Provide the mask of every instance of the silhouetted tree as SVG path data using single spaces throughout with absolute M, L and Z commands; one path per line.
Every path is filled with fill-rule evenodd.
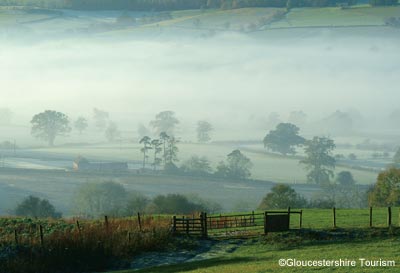
M 315 137 L 311 140 L 307 140 L 305 143 L 305 148 L 306 158 L 300 161 L 300 163 L 305 164 L 306 168 L 309 172 L 307 176 L 308 181 L 318 184 L 327 184 L 330 182 L 330 178 L 334 176 L 332 169 L 336 168 L 335 167 L 335 158 L 330 154 L 335 147 L 333 140 L 323 137 Z
M 110 142 L 115 141 L 119 136 L 120 138 L 120 131 L 119 131 L 117 126 L 115 122 L 110 121 L 105 131 L 105 135 L 106 139 Z
M 180 194 L 169 194 L 167 195 L 159 195 L 154 198 L 153 201 L 154 206 L 153 207 L 154 213 L 178 214 L 188 214 L 196 212 L 204 211 L 206 209 L 202 205 L 193 203 L 189 201 L 186 197 Z
M 160 147 L 162 144 L 162 142 L 158 139 L 154 139 L 151 141 L 151 145 L 154 152 L 153 163 L 152 163 L 154 171 L 156 171 L 158 165 L 159 167 L 160 163 L 161 165 L 162 159 L 157 156 L 162 150 L 162 148 Z
M 123 216 L 126 211 L 127 192 L 122 185 L 111 181 L 107 181 L 103 182 L 92 182 L 80 185 L 74 197 L 75 211 L 76 214 L 86 217 L 95 218 L 101 217 L 105 215 L 112 216 Z
M 145 136 L 138 142 L 141 144 L 143 144 L 143 148 L 141 148 L 141 152 L 143 153 L 143 169 L 145 169 L 147 158 L 148 158 L 147 151 L 151 149 L 151 138 L 147 136 Z
M 169 136 L 166 132 L 161 132 L 160 135 L 160 139 L 162 143 L 163 147 L 163 161 L 165 167 L 166 161 L 166 150 L 167 144 L 169 140 L 170 137 Z
M 74 126 L 79 132 L 79 134 L 82 134 L 83 131 L 87 129 L 88 125 L 87 119 L 86 119 L 83 117 L 78 117 L 76 121 L 74 122 Z
M 93 110 L 93 117 L 95 125 L 99 130 L 103 130 L 106 128 L 108 121 L 109 117 L 109 113 L 103 110 L 102 110 L 95 108 Z
M 307 200 L 300 195 L 296 193 L 296 191 L 289 186 L 284 184 L 278 184 L 273 186 L 270 193 L 269 193 L 264 197 L 259 206 L 258 209 L 262 210 L 271 209 L 284 209 L 289 207 L 294 208 L 302 208 L 307 207 Z
M 276 130 L 271 130 L 264 138 L 263 143 L 264 141 L 264 146 L 273 151 L 278 152 L 284 155 L 291 154 L 295 154 L 296 152 L 294 147 L 304 143 L 304 138 L 298 135 L 299 131 L 298 127 L 292 124 L 288 123 L 281 123 L 277 125 Z
M 342 186 L 346 187 L 347 186 L 353 186 L 355 183 L 355 181 L 351 172 L 347 171 L 342 171 L 337 174 L 336 181 L 338 183 Z
M 182 164 L 181 169 L 184 173 L 187 173 L 193 175 L 198 175 L 202 176 L 205 175 L 209 175 L 212 171 L 209 160 L 206 157 L 192 156 Z
M 15 210 L 15 214 L 18 216 L 22 216 L 40 218 L 45 218 L 49 217 L 54 218 L 61 218 L 61 213 L 56 211 L 54 207 L 48 200 L 39 198 L 34 196 L 30 196 L 25 199 L 19 204 L 17 206 Z
M 53 146 L 56 137 L 61 135 L 65 135 L 67 133 L 71 131 L 71 129 L 69 125 L 69 121 L 68 117 L 64 114 L 60 112 L 50 110 L 46 110 L 46 111 L 35 115 L 31 121 L 32 126 L 31 131 L 32 135 L 40 139 L 42 139 L 48 142 L 49 146 Z
M 220 162 L 215 173 L 216 176 L 231 178 L 240 179 L 246 179 L 251 176 L 250 170 L 253 165 L 249 159 L 238 150 L 234 150 L 229 154 L 227 156 L 227 162 Z
M 176 125 L 179 124 L 179 120 L 175 117 L 175 113 L 172 111 L 164 111 L 157 114 L 155 120 L 151 121 L 150 124 L 156 131 L 156 133 L 159 133 L 164 132 L 170 135 L 173 135 Z
M 213 129 L 212 125 L 209 122 L 205 121 L 198 121 L 197 126 L 197 136 L 198 142 L 203 143 L 210 141 L 211 137 L 210 138 L 210 133 Z

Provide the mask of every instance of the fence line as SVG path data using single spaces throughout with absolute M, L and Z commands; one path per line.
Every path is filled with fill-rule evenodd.
M 172 230 L 174 234 L 199 235 L 203 237 L 234 236 L 243 236 L 265 234 L 272 232 L 289 230 L 295 228 L 302 229 L 304 223 L 303 218 L 304 210 L 292 211 L 290 207 L 286 210 L 276 210 L 266 211 L 262 213 L 252 211 L 251 213 L 229 214 L 223 214 L 208 216 L 204 211 L 197 216 L 185 217 L 181 217 L 174 216 L 172 222 Z M 348 218 L 353 219 L 353 215 L 345 218 L 341 218 L 340 213 L 344 211 L 333 207 L 332 210 L 331 226 L 334 228 L 343 227 L 343 223 L 340 223 L 340 219 L 344 219 Z M 374 210 L 370 207 L 365 219 L 365 226 L 374 227 L 373 218 L 376 213 L 373 214 Z M 392 208 L 388 206 L 387 211 L 387 217 L 386 226 L 389 227 L 393 225 Z M 298 215 L 298 225 L 294 227 L 291 215 Z M 400 224 L 400 212 L 399 214 L 399 226 Z M 368 223 L 368 218 L 369 216 L 369 226 Z

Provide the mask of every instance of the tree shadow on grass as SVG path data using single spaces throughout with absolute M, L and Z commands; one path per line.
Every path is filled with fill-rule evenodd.
M 171 265 L 154 267 L 150 268 L 132 271 L 122 271 L 125 273 L 137 272 L 138 273 L 160 273 L 183 272 L 187 271 L 203 269 L 216 266 L 229 266 L 229 265 L 233 266 L 236 264 L 252 262 L 266 260 L 271 260 L 268 258 L 264 258 L 240 257 L 231 257 L 233 258 L 225 257 L 216 257 L 218 258 L 213 258 L 205 260 Z

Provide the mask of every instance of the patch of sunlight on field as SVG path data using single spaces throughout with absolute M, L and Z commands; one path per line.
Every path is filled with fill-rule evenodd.
M 231 29 L 235 29 L 237 30 L 246 26 L 247 24 L 256 23 L 262 18 L 264 19 L 272 17 L 277 11 L 284 10 L 279 8 L 240 8 L 242 9 L 224 10 L 213 10 L 205 12 L 201 12 L 197 13 L 193 12 L 186 13 L 182 12 L 186 16 L 180 16 L 177 21 L 170 20 L 163 23 L 164 24 L 176 27 L 191 28 L 200 28 Z M 194 25 L 194 19 L 198 19 L 197 26 Z M 174 17 L 175 13 L 171 13 Z
M 389 17 L 400 15 L 400 7 L 357 7 L 345 9 L 342 9 L 338 7 L 329 7 L 327 8 L 296 8 L 291 10 L 284 19 L 272 24 L 271 27 L 295 27 L 318 26 L 332 26 L 379 25 L 384 25 L 384 20 Z

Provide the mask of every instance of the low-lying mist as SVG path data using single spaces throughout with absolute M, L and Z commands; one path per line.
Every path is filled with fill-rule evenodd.
M 1 107 L 10 108 L 15 114 L 14 123 L 28 126 L 33 115 L 46 109 L 52 109 L 66 113 L 72 118 L 79 116 L 91 117 L 94 106 L 109 111 L 113 119 L 122 129 L 135 131 L 139 122 L 147 125 L 158 111 L 173 110 L 181 121 L 180 129 L 184 136 L 186 128 L 192 128 L 197 120 L 204 119 L 211 121 L 217 130 L 230 132 L 223 137 L 230 139 L 236 138 L 259 139 L 260 135 L 251 135 L 257 130 L 266 132 L 269 113 L 278 112 L 282 120 L 286 121 L 291 111 L 305 111 L 309 123 L 321 120 L 337 110 L 358 112 L 363 118 L 362 127 L 370 130 L 384 127 L 383 122 L 398 105 L 399 95 L 398 91 L 400 66 L 399 43 L 393 38 L 387 40 L 370 37 L 331 37 L 327 34 L 302 39 L 301 33 L 290 32 L 291 38 L 261 39 L 235 33 L 226 33 L 207 39 L 120 39 L 113 41 L 103 38 L 92 38 L 49 40 L 28 44 L 21 42 L 0 44 L 0 51 Z

